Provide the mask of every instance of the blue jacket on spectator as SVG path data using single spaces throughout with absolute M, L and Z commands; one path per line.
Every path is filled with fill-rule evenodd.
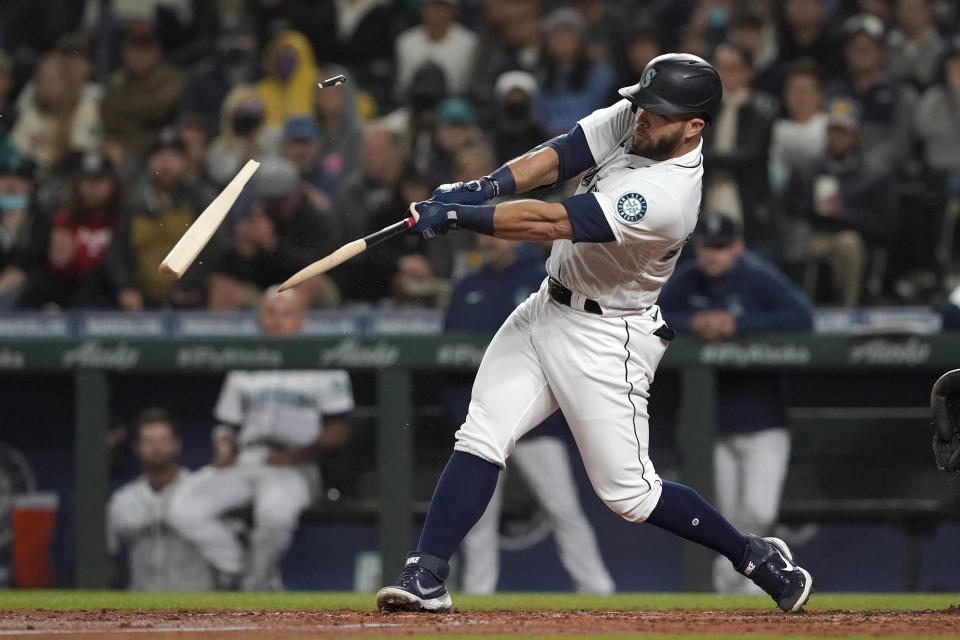
M 543 85 L 535 108 L 539 120 L 549 136 L 555 136 L 566 132 L 574 126 L 578 120 L 596 110 L 607 106 L 611 89 L 615 79 L 612 69 L 607 64 L 597 63 L 592 66 L 587 73 L 582 87 L 574 88 L 572 81 L 571 74 L 565 70 L 560 72 L 553 86 Z
M 514 309 L 532 293 L 538 290 L 546 274 L 543 258 L 532 248 L 520 246 L 515 262 L 502 271 L 497 272 L 485 265 L 463 277 L 455 286 L 449 302 L 444 329 L 494 334 Z
M 730 271 L 713 278 L 706 276 L 694 261 L 679 269 L 663 288 L 658 303 L 668 324 L 682 334 L 688 330 L 692 316 L 699 311 L 722 310 L 730 312 L 736 318 L 736 335 L 769 332 L 809 331 L 812 327 L 812 310 L 804 295 L 782 274 L 774 267 L 752 252 L 744 250 Z M 718 402 L 717 429 L 720 434 L 753 431 L 786 426 L 786 392 L 783 377 L 767 373 L 742 373 L 723 370 L 718 377 L 717 392 Z

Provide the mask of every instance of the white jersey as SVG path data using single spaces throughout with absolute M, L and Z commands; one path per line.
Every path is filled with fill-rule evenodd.
M 320 371 L 308 370 L 284 371 L 235 371 L 228 373 L 215 409 L 215 417 L 222 422 L 241 426 L 239 440 L 241 447 L 262 444 L 275 444 L 293 447 L 304 446 L 314 441 L 322 433 L 324 416 L 343 414 L 351 411 L 355 407 L 349 375 L 343 370 Z
M 555 240 L 547 268 L 549 274 L 576 293 L 599 302 L 601 309 L 627 312 L 655 305 L 660 290 L 673 272 L 680 250 L 695 227 L 700 207 L 702 184 L 702 141 L 697 148 L 682 156 L 658 162 L 630 153 L 635 117 L 629 101 L 624 99 L 610 107 L 596 111 L 579 121 L 597 166 L 584 176 L 576 194 L 594 192 L 616 240 L 605 243 L 573 242 L 569 240 Z
M 129 589 L 139 591 L 205 591 L 214 589 L 214 574 L 196 546 L 178 535 L 169 524 L 170 500 L 190 482 L 192 475 L 187 469 L 180 469 L 173 483 L 159 491 L 153 491 L 144 475 L 120 488 L 110 498 L 107 513 L 107 540 L 109 553 L 116 556 L 124 547 L 128 553 Z

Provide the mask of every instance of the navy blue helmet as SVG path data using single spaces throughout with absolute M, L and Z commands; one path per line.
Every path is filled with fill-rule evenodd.
M 712 122 L 719 110 L 722 99 L 722 87 L 719 75 L 712 65 L 696 55 L 681 53 L 671 53 L 659 56 L 650 61 L 644 70 L 640 80 L 636 85 L 619 89 L 619 94 L 631 101 L 633 105 L 659 115 L 688 114 L 702 114 L 708 122 Z

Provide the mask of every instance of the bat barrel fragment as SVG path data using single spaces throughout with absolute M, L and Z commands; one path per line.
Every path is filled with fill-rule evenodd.
M 164 259 L 158 269 L 161 274 L 179 279 L 194 261 L 219 227 L 246 184 L 261 164 L 250 159 L 216 198 L 204 210 L 190 226 Z

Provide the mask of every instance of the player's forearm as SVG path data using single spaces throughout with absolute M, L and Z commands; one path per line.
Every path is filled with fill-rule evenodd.
M 499 238 L 520 241 L 550 241 L 558 239 L 573 239 L 573 230 L 565 207 L 560 203 L 547 203 L 537 200 L 526 199 L 498 204 L 494 210 L 493 223 L 493 235 Z
M 536 149 L 510 161 L 506 164 L 513 176 L 516 186 L 515 193 L 522 193 L 530 191 L 538 187 L 555 183 L 558 178 L 558 171 L 559 161 L 556 151 L 548 147 Z

